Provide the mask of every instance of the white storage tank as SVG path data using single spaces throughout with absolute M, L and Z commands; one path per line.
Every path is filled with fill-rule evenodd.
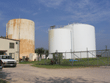
M 56 51 L 59 52 L 70 52 L 71 48 L 71 39 L 70 35 L 71 35 L 70 29 L 58 28 L 54 29 L 50 29 L 49 32 L 49 53 L 55 53 Z M 66 58 L 70 58 L 72 57 L 68 55 Z
M 20 40 L 20 58 L 22 58 L 24 56 L 28 56 L 28 58 L 30 53 L 34 53 L 35 51 L 35 24 L 32 20 L 24 19 L 11 19 L 13 20 L 9 20 L 6 26 L 6 37 L 10 39 L 13 39 Z
M 85 24 L 77 23 L 75 24 L 70 24 L 66 26 L 64 26 L 64 28 L 69 29 L 70 29 L 72 33 L 71 37 L 73 38 L 71 38 L 72 44 L 72 52 L 76 52 L 78 53 L 74 53 L 73 57 L 71 58 L 85 58 L 90 57 L 88 58 L 92 57 L 96 57 L 96 53 L 97 52 L 93 51 L 90 53 L 88 51 L 88 55 L 87 52 L 79 52 L 81 51 L 85 51 L 89 50 L 87 51 L 95 50 L 96 50 L 95 35 L 95 27 L 91 25 Z
M 74 47 L 74 51 L 85 51 L 88 47 L 88 50 L 96 50 L 95 41 L 95 30 L 94 26 L 86 24 L 76 24 L 74 25 L 73 26 L 73 30 L 74 36 L 73 34 L 74 43 L 73 41 L 74 45 L 73 44 Z
M 74 24 L 73 27 L 73 40 L 74 38 L 73 45 L 73 51 L 87 51 L 88 49 L 88 51 L 95 50 L 96 50 L 95 35 L 95 27 L 91 25 L 85 24 Z M 94 51 L 93 52 L 92 54 L 88 53 L 88 57 L 96 57 L 96 52 Z M 83 58 L 87 58 L 87 53 L 83 52 L 82 56 L 79 57 Z
M 74 24 L 71 24 L 67 25 L 62 28 L 52 29 L 49 31 L 49 49 L 50 53 L 55 53 L 57 49 L 58 52 L 64 52 L 65 52 L 65 53 L 64 53 L 63 54 L 66 59 L 69 58 L 88 58 L 86 57 L 92 58 L 96 57 L 96 51 L 95 53 L 96 48 L 95 35 L 95 27 L 91 25 L 85 24 L 78 23 Z M 74 52 L 74 54 L 68 53 L 66 53 L 66 52 L 72 52 L 70 51 Z M 87 50 L 91 52 L 86 52 Z M 69 55 L 70 57 L 67 56 Z M 63 38 L 65 39 L 62 39 Z

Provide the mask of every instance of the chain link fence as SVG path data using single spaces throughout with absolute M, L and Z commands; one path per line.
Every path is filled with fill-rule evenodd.
M 91 50 L 83 51 L 69 52 L 57 52 L 53 54 L 53 59 L 55 64 L 58 64 L 64 66 L 109 66 L 110 64 L 109 57 L 110 59 L 110 50 L 106 49 L 107 50 Z

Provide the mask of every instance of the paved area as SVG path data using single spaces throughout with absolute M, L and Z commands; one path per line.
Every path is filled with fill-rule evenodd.
M 28 64 L 18 64 L 17 67 L 5 68 L 1 71 L 0 72 L 0 78 L 8 80 L 11 83 L 110 83 L 110 67 L 106 67 L 92 68 L 82 68 L 66 69 L 46 69 L 33 67 Z

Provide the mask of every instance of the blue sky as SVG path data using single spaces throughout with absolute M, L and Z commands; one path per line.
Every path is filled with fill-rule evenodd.
M 19 18 L 29 19 L 35 22 L 35 46 L 36 48 L 41 47 L 48 49 L 48 30 L 50 26 L 55 25 L 66 25 L 69 23 L 83 23 L 92 25 L 95 27 L 96 37 L 96 45 L 97 49 L 105 49 L 105 44 L 110 50 L 110 0 L 0 0 L 0 36 L 5 36 L 6 34 L 6 24 L 9 20 L 17 18 L 21 17 Z

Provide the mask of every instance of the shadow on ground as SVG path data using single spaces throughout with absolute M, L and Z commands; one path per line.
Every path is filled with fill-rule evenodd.
M 47 79 L 40 77 L 38 78 L 36 78 L 36 82 L 34 83 L 97 83 L 95 82 L 102 83 L 108 83 L 110 82 L 98 81 L 92 80 L 84 79 L 80 77 L 76 78 L 77 79 L 69 78 L 51 78 Z M 40 79 L 39 80 L 39 78 L 40 78 Z
M 10 66 L 6 66 L 3 68 L 14 68 L 16 67 Z
M 3 68 L 0 72 L 0 83 L 8 83 L 6 81 L 10 81 L 11 79 L 12 78 L 6 79 L 6 78 L 8 74 L 9 74 L 11 73 L 7 73 L 3 71 Z M 2 81 L 3 79 L 4 81 Z

